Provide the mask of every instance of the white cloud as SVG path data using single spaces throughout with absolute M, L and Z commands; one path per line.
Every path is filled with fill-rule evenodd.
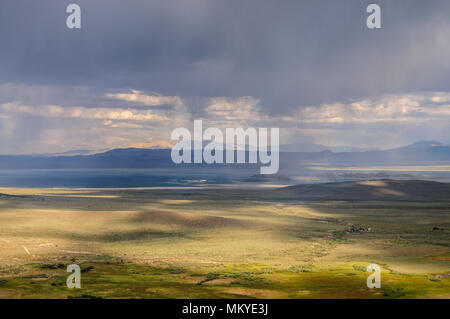
M 167 116 L 155 113 L 149 110 L 142 111 L 144 110 L 109 108 L 97 108 L 75 107 L 63 107 L 55 105 L 27 106 L 21 105 L 16 102 L 6 103 L 0 105 L 0 109 L 8 114 L 17 113 L 22 113 L 42 117 L 76 118 L 85 119 L 112 120 L 139 121 L 167 121 L 169 120 Z
M 281 115 L 274 112 L 269 114 L 262 105 L 263 101 L 255 97 L 247 96 L 237 97 L 187 98 L 172 96 L 148 95 L 140 91 L 133 90 L 123 93 L 105 94 L 110 100 L 104 100 L 105 92 L 100 92 L 96 95 L 86 94 L 77 101 L 72 93 L 69 105 L 60 104 L 60 97 L 57 88 L 52 88 L 50 97 L 41 96 L 38 103 L 33 103 L 35 88 L 31 88 L 31 93 L 27 97 L 27 87 L 21 87 L 20 92 L 28 98 L 22 99 L 20 94 L 11 102 L 0 103 L 0 131 L 4 138 L 0 148 L 0 153 L 58 152 L 64 150 L 84 148 L 91 149 L 102 149 L 106 147 L 122 147 L 131 145 L 143 147 L 170 145 L 170 132 L 177 127 L 191 128 L 194 119 L 204 119 L 204 127 L 217 127 L 222 129 L 228 127 L 280 127 L 281 142 L 307 141 L 334 146 L 349 145 L 370 147 L 389 146 L 396 146 L 424 139 L 450 142 L 448 135 L 448 125 L 450 118 L 450 92 L 437 92 L 388 95 L 351 101 L 347 103 L 337 103 L 314 106 L 299 106 L 289 113 Z M 153 109 L 146 109 L 132 103 L 156 107 Z M 164 105 L 170 105 L 173 107 L 155 108 Z
M 330 104 L 326 104 L 316 107 L 312 107 L 299 108 L 296 113 L 297 117 L 290 117 L 291 121 L 297 118 L 301 123 L 324 124 L 356 124 L 379 123 L 421 123 L 425 121 L 437 119 L 442 120 L 443 117 L 450 117 L 450 104 L 443 104 L 442 101 L 449 101 L 449 95 L 446 93 L 435 93 L 431 94 L 388 95 L 375 99 L 366 99 L 346 104 L 340 103 Z
M 138 103 L 149 106 L 172 105 L 178 107 L 183 106 L 183 101 L 180 97 L 176 96 L 149 95 L 137 90 L 131 90 L 131 93 L 109 93 L 104 95 L 108 98 L 114 99 L 122 101 Z
M 354 124 L 383 123 L 420 123 L 426 120 L 441 119 L 445 117 L 450 117 L 450 94 L 445 92 L 436 92 L 424 94 L 386 95 L 372 99 L 364 99 L 347 103 L 324 104 L 319 106 L 300 106 L 287 115 L 267 115 L 260 106 L 261 101 L 252 97 L 231 98 L 221 97 L 209 99 L 205 112 L 204 119 L 217 124 L 224 125 L 268 125 L 276 124 L 281 127 L 288 127 L 307 124 L 315 124 L 319 126 L 323 124 L 333 124 L 337 125 Z

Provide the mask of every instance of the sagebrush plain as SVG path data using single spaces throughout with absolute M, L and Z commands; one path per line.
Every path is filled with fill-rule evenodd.
M 324 195 L 330 186 L 304 186 L 300 193 L 291 188 L 238 189 L 228 188 L 112 190 L 28 189 L 0 188 L 0 298 L 450 298 L 450 198 L 411 198 L 393 189 L 390 181 L 347 184 L 347 191 L 356 192 L 361 200 L 345 200 Z M 66 285 L 66 266 L 74 263 L 81 266 L 82 289 L 68 289 Z M 382 269 L 380 289 L 368 289 L 366 266 L 372 263 L 379 264 Z M 409 182 L 405 180 L 403 188 L 407 188 Z M 421 186 L 412 183 L 413 190 Z

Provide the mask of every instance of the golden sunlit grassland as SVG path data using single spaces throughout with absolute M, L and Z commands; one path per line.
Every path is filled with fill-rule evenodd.
M 0 204 L 0 298 L 262 298 L 450 298 L 450 201 L 398 201 L 368 200 L 364 201 L 300 200 L 291 195 L 282 197 L 274 190 L 213 189 L 181 190 L 76 190 L 0 189 Z M 82 269 L 82 289 L 71 290 L 66 287 L 66 265 L 78 263 Z M 382 266 L 381 289 L 367 289 L 365 267 L 372 262 Z M 353 226 L 371 228 L 370 232 L 345 232 Z

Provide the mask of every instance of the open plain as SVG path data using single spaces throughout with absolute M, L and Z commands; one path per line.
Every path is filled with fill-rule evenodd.
M 0 298 L 450 298 L 450 200 L 449 185 L 431 182 L 386 180 L 380 181 L 307 185 L 279 188 L 250 189 L 216 188 L 119 190 L 30 189 L 0 188 Z M 366 267 L 374 262 L 382 268 L 380 289 L 368 289 Z M 68 289 L 66 266 L 74 263 L 81 266 L 81 289 Z

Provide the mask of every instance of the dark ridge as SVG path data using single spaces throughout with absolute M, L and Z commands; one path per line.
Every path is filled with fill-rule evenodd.
M 375 180 L 352 182 L 313 184 L 289 186 L 275 191 L 280 196 L 288 198 L 303 200 L 351 200 L 355 201 L 362 200 L 371 200 L 426 201 L 441 201 L 450 200 L 450 184 L 430 181 L 414 180 L 396 180 L 385 179 L 381 180 Z

